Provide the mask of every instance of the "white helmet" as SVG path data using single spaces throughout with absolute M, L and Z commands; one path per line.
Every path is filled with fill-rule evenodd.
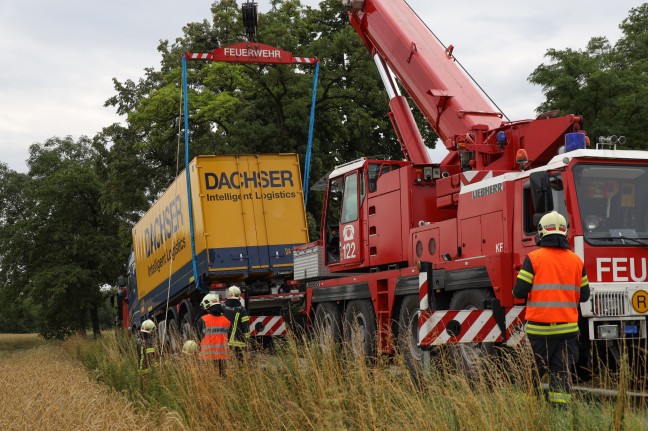
M 182 353 L 187 354 L 193 354 L 197 352 L 198 350 L 198 344 L 196 341 L 192 340 L 187 340 L 184 344 L 182 348 Z
M 152 332 L 156 329 L 156 325 L 155 324 L 152 320 L 148 319 L 142 323 L 141 328 L 141 332 L 147 333 L 151 333 Z
M 204 297 L 201 302 L 201 307 L 205 310 L 209 309 L 211 306 L 216 305 L 220 303 L 218 294 L 211 292 L 213 293 L 209 293 L 205 296 Z
M 540 220 L 538 227 L 539 237 L 542 238 L 548 235 L 556 234 L 566 236 L 568 229 L 566 219 L 559 212 L 553 211 L 544 215 Z
M 241 294 L 241 292 L 240 288 L 234 285 L 228 288 L 228 297 L 231 298 L 239 298 Z

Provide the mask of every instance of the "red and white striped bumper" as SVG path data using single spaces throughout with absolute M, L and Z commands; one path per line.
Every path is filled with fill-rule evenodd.
M 250 316 L 249 322 L 250 326 L 250 336 L 285 336 L 287 332 L 284 318 L 280 316 Z
M 491 342 L 503 342 L 504 338 L 491 310 L 446 310 L 444 311 L 422 311 L 419 317 L 419 346 L 424 347 L 436 346 L 444 344 Z M 515 306 L 506 310 L 505 320 L 506 328 L 506 345 L 515 346 L 521 343 L 524 338 L 523 314 L 525 306 Z

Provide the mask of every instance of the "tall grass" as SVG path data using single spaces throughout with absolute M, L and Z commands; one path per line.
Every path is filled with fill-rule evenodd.
M 644 412 L 631 410 L 627 399 L 590 400 L 575 394 L 572 409 L 557 412 L 539 395 L 534 383 L 532 356 L 529 351 L 522 350 L 482 364 L 483 371 L 470 378 L 454 371 L 443 357 L 436 358 L 433 367 L 418 379 L 412 379 L 399 356 L 389 361 L 376 360 L 368 367 L 366 358 L 315 343 L 289 337 L 277 345 L 274 355 L 252 354 L 243 363 L 231 362 L 223 379 L 212 364 L 186 355 L 166 355 L 144 381 L 138 381 L 134 340 L 119 334 L 109 334 L 97 341 L 70 340 L 64 345 L 91 369 L 96 379 L 116 388 L 131 399 L 154 410 L 164 407 L 178 412 L 189 429 L 258 430 L 514 430 L 631 430 L 648 428 L 648 418 Z

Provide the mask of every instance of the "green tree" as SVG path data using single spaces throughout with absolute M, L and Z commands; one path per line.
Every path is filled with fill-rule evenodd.
M 22 234 L 21 227 L 25 224 L 25 220 L 31 216 L 31 202 L 27 196 L 26 191 L 30 183 L 30 178 L 25 174 L 18 173 L 9 169 L 7 165 L 0 163 L 0 307 L 3 311 L 0 315 L 0 333 L 32 332 L 36 330 L 35 316 L 26 288 L 29 278 L 29 274 L 23 262 L 25 257 L 28 253 L 28 238 Z
M 298 0 L 276 0 L 270 11 L 259 15 L 259 41 L 304 56 L 318 57 L 321 63 L 310 175 L 311 185 L 336 165 L 363 156 L 385 154 L 400 158 L 401 153 L 387 116 L 388 101 L 372 60 L 351 26 L 339 0 L 322 1 L 318 10 L 302 6 Z M 109 180 L 115 193 L 113 207 L 122 209 L 127 220 L 147 207 L 184 167 L 184 144 L 182 134 L 181 98 L 181 57 L 184 52 L 204 52 L 246 40 L 238 3 L 232 0 L 220 0 L 212 5 L 212 20 L 188 24 L 184 29 L 184 36 L 171 43 L 164 41 L 158 47 L 162 57 L 160 70 L 148 69 L 140 82 L 114 80 L 117 94 L 105 102 L 127 116 L 126 126 L 114 125 L 105 129 L 99 138 L 110 151 L 106 158 L 125 169 L 110 169 Z M 307 143 L 313 74 L 312 66 L 291 66 L 188 62 L 190 157 L 201 154 L 296 152 L 303 158 Z M 319 220 L 322 202 L 321 195 L 312 192 L 309 197 L 309 220 Z
M 648 3 L 630 10 L 629 15 L 620 26 L 624 34 L 613 47 L 605 37 L 595 37 L 591 39 L 584 50 L 576 50 L 569 48 L 564 50 L 548 49 L 546 55 L 550 62 L 537 67 L 528 78 L 530 82 L 541 86 L 546 99 L 537 109 L 538 113 L 558 109 L 564 114 L 571 113 L 584 116 L 585 121 L 584 126 L 590 136 L 594 138 L 615 134 L 626 136 L 629 148 L 647 148 L 642 132 L 648 124 L 648 62 L 645 57 L 645 51 L 648 44 Z
M 16 205 L 3 213 L 2 265 L 1 272 L 7 275 L 8 287 L 12 294 L 25 299 L 24 304 L 29 304 L 40 334 L 47 338 L 62 338 L 74 331 L 85 333 L 89 318 L 94 334 L 99 335 L 99 309 L 105 299 L 100 290 L 101 286 L 115 281 L 120 269 L 118 231 L 118 220 L 115 214 L 105 210 L 101 204 L 103 192 L 100 159 L 90 140 L 84 137 L 75 142 L 69 137 L 64 139 L 52 138 L 41 144 L 31 145 L 27 175 L 9 174 L 1 195 L 6 199 L 15 198 Z

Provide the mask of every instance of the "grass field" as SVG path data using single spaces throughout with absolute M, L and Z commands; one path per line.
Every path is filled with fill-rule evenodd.
M 144 380 L 137 375 L 134 340 L 120 333 L 107 333 L 99 340 L 72 338 L 63 343 L 47 343 L 34 336 L 0 336 L 0 430 L 129 430 L 145 429 L 178 430 L 548 430 L 648 430 L 648 415 L 644 410 L 631 409 L 627 399 L 587 400 L 576 394 L 571 411 L 554 411 L 543 398 L 536 395 L 531 376 L 531 366 L 524 354 L 508 358 L 502 363 L 484 365 L 487 370 L 471 382 L 442 363 L 416 386 L 398 357 L 395 362 L 366 365 L 365 358 L 349 356 L 333 349 L 322 349 L 317 344 L 289 339 L 277 348 L 276 355 L 255 355 L 243 364 L 232 363 L 223 379 L 210 364 L 185 355 L 166 355 Z
M 531 355 L 522 354 L 509 357 L 498 363 L 484 363 L 484 370 L 476 380 L 469 381 L 465 376 L 457 375 L 444 360 L 416 386 L 399 359 L 367 366 L 364 357 L 353 357 L 333 349 L 323 349 L 315 343 L 288 339 L 277 348 L 276 355 L 256 355 L 244 364 L 231 363 L 223 380 L 210 364 L 182 355 L 166 355 L 140 386 L 135 369 L 134 340 L 119 334 L 106 336 L 100 341 L 70 340 L 65 345 L 66 349 L 86 364 L 98 380 L 153 409 L 164 408 L 178 412 L 188 429 L 259 430 L 494 430 L 648 430 L 648 416 L 645 411 L 632 410 L 627 399 L 588 400 L 575 394 L 571 411 L 554 411 L 545 400 L 537 395 L 532 379 Z
M 8 354 L 19 350 L 30 349 L 45 344 L 45 341 L 36 334 L 0 334 L 0 355 Z
M 35 335 L 4 335 L 0 336 L 0 430 L 6 431 L 69 430 L 136 430 L 140 429 L 183 430 L 186 426 L 177 413 L 163 409 L 152 410 L 149 406 L 129 400 L 123 395 L 89 377 L 88 371 L 79 361 L 74 359 L 62 348 L 60 343 L 46 343 Z

